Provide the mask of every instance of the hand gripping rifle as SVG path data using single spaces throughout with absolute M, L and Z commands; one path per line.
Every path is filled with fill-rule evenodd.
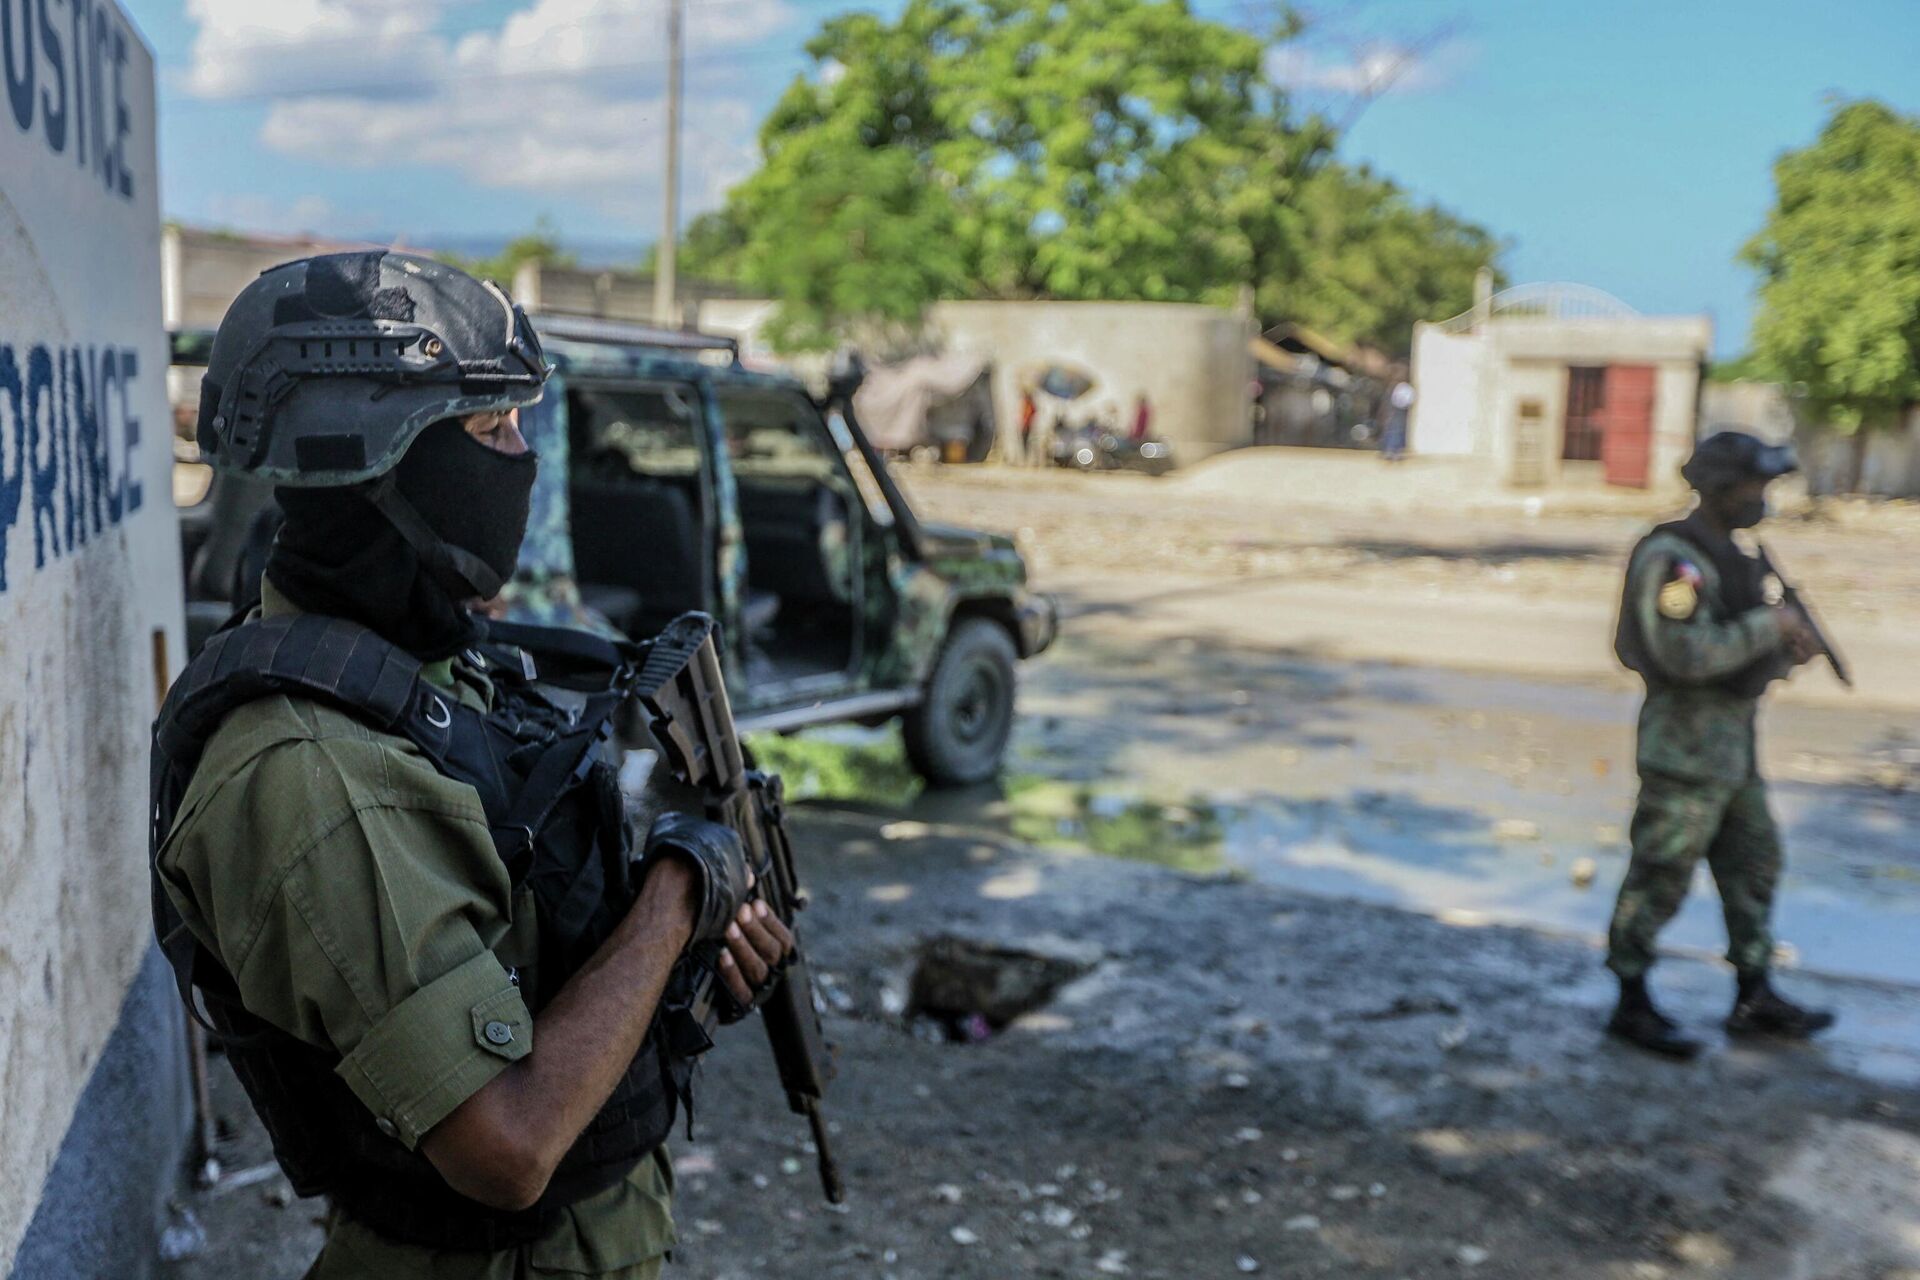
M 1828 638 L 1816 617 L 1811 606 L 1775 565 L 1765 546 L 1757 545 L 1760 564 L 1764 572 L 1772 575 L 1780 585 L 1783 604 L 1796 612 L 1809 627 L 1834 675 L 1846 686 L 1851 687 L 1853 683 L 1846 663 Z
M 762 899 L 790 930 L 805 901 L 798 884 L 790 838 L 784 820 L 781 779 L 755 769 L 736 732 L 714 639 L 716 623 L 707 615 L 688 612 L 650 641 L 632 687 L 671 774 L 701 795 L 705 817 L 731 828 L 742 842 Z M 842 1203 L 844 1192 L 820 1104 L 833 1067 L 820 1028 L 809 970 L 797 942 L 790 959 L 756 999 L 790 1108 L 809 1120 L 823 1189 L 830 1203 Z M 718 987 L 712 971 L 704 968 L 682 996 L 683 1006 L 706 1034 L 733 997 Z

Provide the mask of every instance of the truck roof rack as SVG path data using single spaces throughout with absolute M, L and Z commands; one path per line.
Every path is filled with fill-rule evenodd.
M 688 330 L 677 330 L 605 318 L 537 312 L 532 318 L 536 330 L 541 336 L 581 342 L 639 346 L 680 351 L 725 351 L 736 364 L 739 360 L 739 344 L 737 338 Z

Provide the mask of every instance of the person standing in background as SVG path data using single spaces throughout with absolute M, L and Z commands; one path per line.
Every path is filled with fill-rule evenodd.
M 1018 426 L 1021 449 L 1021 461 L 1023 465 L 1033 466 L 1034 429 L 1038 411 L 1032 389 L 1028 387 L 1022 387 L 1018 415 Z
M 1139 444 L 1149 438 L 1152 422 L 1152 412 L 1149 400 L 1145 392 L 1137 393 L 1129 439 L 1132 443 Z
M 1399 461 L 1404 455 L 1407 438 L 1409 411 L 1415 400 L 1415 390 L 1402 374 L 1395 382 L 1388 395 L 1386 420 L 1383 428 L 1381 452 L 1384 460 L 1391 462 Z

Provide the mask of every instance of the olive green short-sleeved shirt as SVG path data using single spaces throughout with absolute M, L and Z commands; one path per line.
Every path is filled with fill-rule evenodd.
M 408 1148 L 507 1065 L 533 1050 L 535 1027 L 507 966 L 534 952 L 532 903 L 516 900 L 473 789 L 439 774 L 409 742 L 373 731 L 347 714 L 303 699 L 272 695 L 234 710 L 212 737 L 158 858 L 161 879 L 189 927 L 236 979 L 247 1009 L 304 1041 L 342 1056 L 338 1072 L 380 1125 Z M 310 1280 L 381 1276 L 382 1280 L 499 1280 L 527 1276 L 589 1276 L 601 1280 L 645 1280 L 674 1241 L 670 1210 L 671 1174 L 664 1147 L 615 1188 L 575 1204 L 550 1234 L 518 1250 L 492 1254 L 434 1251 L 396 1244 L 337 1214 Z M 481 674 L 456 664 L 432 672 L 468 704 L 484 709 L 491 692 Z M 292 611 L 267 585 L 266 612 Z

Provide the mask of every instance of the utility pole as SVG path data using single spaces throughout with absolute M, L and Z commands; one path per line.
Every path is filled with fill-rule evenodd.
M 676 264 L 682 82 L 684 0 L 667 0 L 668 56 L 666 119 L 667 136 L 664 181 L 664 216 L 656 253 L 654 311 L 655 323 L 665 327 L 678 328 Z

